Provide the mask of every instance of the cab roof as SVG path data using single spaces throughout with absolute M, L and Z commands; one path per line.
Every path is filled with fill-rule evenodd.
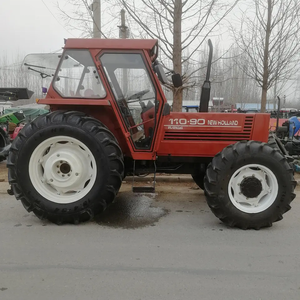
M 64 48 L 67 49 L 110 49 L 117 50 L 122 49 L 127 50 L 125 49 L 132 50 L 148 50 L 148 51 L 152 50 L 154 46 L 158 44 L 158 40 L 154 39 L 98 39 L 100 38 L 95 39 L 71 38 L 66 40 Z

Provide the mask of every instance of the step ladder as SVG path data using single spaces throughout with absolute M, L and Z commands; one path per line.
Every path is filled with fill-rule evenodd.
M 134 182 L 135 174 L 135 160 L 134 160 L 133 164 L 133 168 L 132 185 L 132 192 L 135 193 L 155 193 L 156 174 L 156 165 L 155 161 L 153 161 L 154 167 L 154 173 L 152 185 L 148 186 L 135 186 L 135 180 Z

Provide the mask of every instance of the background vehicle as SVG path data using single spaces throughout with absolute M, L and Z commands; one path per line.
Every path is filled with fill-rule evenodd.
M 9 150 L 11 145 L 11 140 L 14 139 L 23 126 L 21 123 L 25 118 L 24 114 L 20 112 L 14 112 L 16 113 L 12 113 L 1 115 L 0 116 L 0 161 L 5 160 L 8 155 Z
M 212 45 L 209 57 L 207 77 L 203 85 L 199 113 L 172 112 L 160 86 L 168 80 L 158 60 L 158 40 L 148 40 L 70 39 L 66 42 L 61 59 L 45 99 L 40 99 L 39 103 L 48 104 L 52 112 L 36 119 L 24 127 L 14 141 L 8 158 L 9 180 L 16 198 L 21 200 L 25 208 L 41 218 L 46 218 L 56 223 L 78 223 L 89 219 L 101 212 L 114 200 L 124 177 L 130 174 L 134 176 L 151 172 L 178 173 L 187 173 L 192 175 L 195 181 L 205 192 L 208 204 L 215 215 L 228 225 L 245 229 L 269 226 L 281 219 L 283 214 L 290 209 L 290 203 L 295 196 L 294 191 L 295 183 L 292 169 L 281 152 L 267 145 L 270 114 L 208 113 L 208 104 L 210 89 L 209 77 L 212 52 Z M 133 187 L 136 192 L 154 192 L 154 186 L 146 187 Z M 179 88 L 182 83 L 179 74 L 173 76 L 173 85 Z M 140 113 L 133 115 L 132 112 L 137 103 L 140 107 Z
M 21 128 L 21 123 L 25 118 L 23 113 L 17 111 L 15 112 L 5 113 L 5 109 L 10 108 L 12 103 L 11 101 L 15 101 L 20 99 L 20 98 L 24 99 L 28 99 L 32 96 L 33 92 L 25 88 L 0 88 L 0 99 L 2 104 L 0 107 L 1 111 L 0 112 L 0 162 L 6 159 L 8 155 L 11 145 L 11 141 L 18 133 Z
M 300 131 L 299 110 L 292 108 L 280 108 L 280 97 L 277 97 L 278 101 L 278 107 L 277 111 L 271 112 L 271 116 L 270 125 L 273 121 L 273 125 L 270 127 L 272 144 L 280 148 L 283 153 L 285 153 L 289 160 L 293 164 L 293 168 L 299 171 L 300 147 L 300 138 L 299 140 Z

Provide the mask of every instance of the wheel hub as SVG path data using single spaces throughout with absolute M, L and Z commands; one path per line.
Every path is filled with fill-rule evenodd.
M 262 190 L 262 186 L 261 181 L 254 177 L 248 177 L 244 179 L 243 179 L 240 185 L 241 192 L 245 197 L 249 198 L 253 198 L 258 197 Z
M 65 151 L 61 149 L 61 146 L 57 146 L 50 150 L 48 154 L 44 156 L 42 164 L 44 169 L 44 176 L 48 184 L 52 186 L 55 189 L 60 192 L 66 192 L 74 190 L 86 176 L 86 172 L 83 163 L 78 154 L 70 146 L 69 151 Z
M 61 165 L 60 164 L 59 171 L 57 171 L 63 173 L 63 175 L 67 175 L 66 174 L 70 176 L 69 172 L 70 174 L 72 171 L 71 166 L 66 162 L 60 161 Z
M 277 195 L 278 189 L 278 185 L 277 180 L 273 172 L 268 168 L 262 165 L 256 164 L 251 164 L 243 166 L 234 172 L 231 177 L 229 181 L 228 187 L 228 191 L 229 197 L 233 205 L 240 210 L 247 213 L 258 213 L 265 210 L 268 207 L 275 201 Z
M 95 160 L 90 150 L 82 143 L 74 138 L 63 136 L 49 138 L 41 143 L 32 154 L 29 165 L 29 170 L 31 181 L 40 194 L 51 201 L 59 203 L 68 203 L 76 201 L 89 192 L 95 182 L 97 169 Z

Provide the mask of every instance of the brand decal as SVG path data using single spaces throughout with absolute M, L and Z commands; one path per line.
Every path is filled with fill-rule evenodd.
M 203 126 L 207 127 L 216 126 L 238 126 L 239 124 L 238 120 L 216 120 L 196 119 L 176 118 L 172 119 L 172 118 L 168 120 L 170 124 L 168 125 L 164 125 L 167 126 L 169 130 L 170 129 L 183 129 L 184 126 L 188 126 L 192 127 L 197 126 Z
M 238 125 L 238 121 L 236 120 L 208 120 L 207 123 L 208 125 L 217 126 L 215 125 L 222 126 L 236 126 Z

